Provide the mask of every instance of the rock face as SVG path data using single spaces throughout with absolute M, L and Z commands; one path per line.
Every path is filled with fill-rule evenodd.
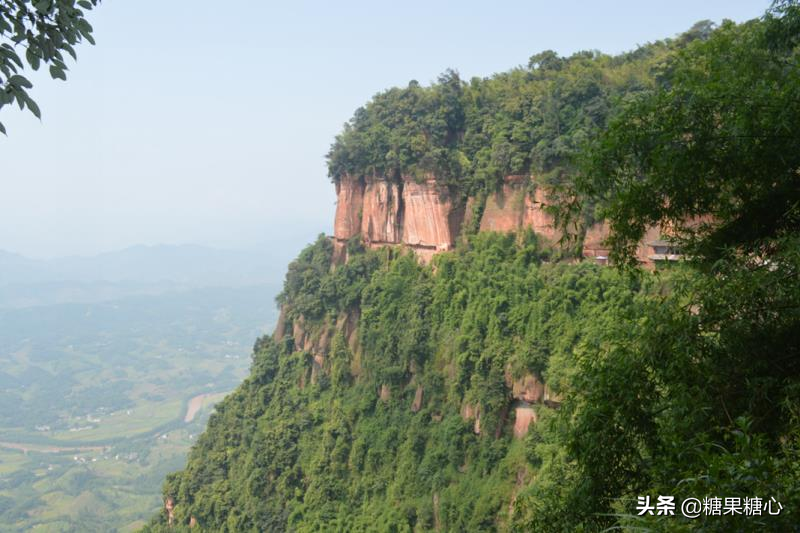
M 373 248 L 388 245 L 403 245 L 414 250 L 423 260 L 429 260 L 435 252 L 452 249 L 461 230 L 465 209 L 448 187 L 442 185 L 432 176 L 420 182 L 408 176 L 396 181 L 375 177 L 359 178 L 344 176 L 336 183 L 337 201 L 336 217 L 334 224 L 334 246 L 337 263 L 346 260 L 344 249 L 347 240 L 360 234 L 366 246 Z
M 529 403 L 541 403 L 545 398 L 545 386 L 535 375 L 529 374 L 519 379 L 512 382 L 512 396 L 521 401 Z
M 364 190 L 364 182 L 359 178 L 349 176 L 345 176 L 336 184 L 337 206 L 334 224 L 334 235 L 337 240 L 346 240 L 360 233 L 361 229 L 361 213 L 363 208 Z
M 596 261 L 598 264 L 605 265 L 609 264 L 609 258 L 610 248 L 606 241 L 610 234 L 610 229 L 608 223 L 604 221 L 595 224 L 588 229 L 584 238 L 582 254 L 584 258 Z M 646 228 L 644 236 L 637 246 L 636 252 L 636 256 L 639 262 L 644 268 L 652 270 L 656 267 L 654 259 L 654 251 L 653 244 L 660 240 L 661 236 L 664 231 L 659 226 L 651 226 Z
M 473 431 L 474 433 L 479 435 L 481 432 L 480 405 L 478 404 L 473 405 L 469 403 L 462 405 L 461 411 L 461 415 L 462 419 L 467 420 L 474 420 Z
M 545 240 L 551 243 L 555 243 L 561 239 L 562 234 L 555 226 L 554 217 L 546 209 L 554 204 L 546 190 L 541 186 L 536 188 L 533 198 L 526 196 L 526 206 L 525 217 L 523 222 L 524 226 L 532 228 L 535 234 L 544 237 Z
M 475 198 L 462 199 L 459 195 L 432 176 L 419 180 L 406 176 L 398 180 L 392 180 L 377 176 L 357 177 L 345 175 L 336 183 L 337 205 L 333 236 L 336 264 L 346 260 L 345 244 L 351 238 L 360 234 L 366 246 L 373 248 L 390 245 L 401 245 L 412 250 L 426 263 L 438 252 L 453 249 L 465 225 L 478 224 L 480 231 L 512 232 L 529 228 L 544 241 L 554 245 L 563 237 L 547 207 L 558 202 L 553 192 L 529 175 L 508 175 L 499 188 L 487 196 L 482 214 L 474 209 Z M 602 222 L 588 228 L 584 241 L 583 257 L 607 265 L 609 248 L 605 241 L 609 234 L 608 223 Z M 660 238 L 659 228 L 650 227 L 638 248 L 637 257 L 646 268 L 654 268 L 652 242 Z
M 532 406 L 525 402 L 519 402 L 514 406 L 515 414 L 515 419 L 513 433 L 516 438 L 523 438 L 527 433 L 531 423 L 536 423 L 537 419 L 536 413 Z
M 415 413 L 421 409 L 423 400 L 423 396 L 424 390 L 421 384 L 416 387 L 413 403 L 412 401 L 411 411 Z
M 530 191 L 534 182 L 532 176 L 506 176 L 503 182 L 502 186 L 487 197 L 486 203 L 480 225 L 480 231 L 514 232 L 524 228 L 531 228 L 535 233 L 551 243 L 557 242 L 561 237 L 561 233 L 556 229 L 554 218 L 545 210 L 552 202 L 546 189 L 540 185 L 536 186 L 532 196 Z
M 452 249 L 460 232 L 464 214 L 464 207 L 457 205 L 448 189 L 438 184 L 432 177 L 421 183 L 409 178 L 404 178 L 403 201 L 404 205 L 402 242 L 415 250 L 436 252 Z
M 401 208 L 402 198 L 400 185 L 371 177 L 366 183 L 363 194 L 361 222 L 361 234 L 366 245 L 371 246 L 390 244 L 397 244 L 401 242 L 402 215 Z
M 168 519 L 168 524 L 171 528 L 174 524 L 174 509 L 175 503 L 173 497 L 168 497 L 165 501 L 165 509 L 167 513 Z
M 380 388 L 379 395 L 379 397 L 381 401 L 386 402 L 390 400 L 391 398 L 391 390 L 388 384 L 382 384 Z
M 361 233 L 361 216 L 363 208 L 364 181 L 356 177 L 345 175 L 336 184 L 337 205 L 334 223 L 334 263 L 339 264 L 347 261 L 345 247 L 347 240 Z
M 511 396 L 513 400 L 512 407 L 515 414 L 515 419 L 513 432 L 515 437 L 522 438 L 527 434 L 530 424 L 537 422 L 537 416 L 534 405 L 545 405 L 551 407 L 558 407 L 560 403 L 560 398 L 552 392 L 550 388 L 534 374 L 526 374 L 517 379 L 513 378 L 508 368 L 505 375 L 506 386 L 511 390 Z
M 513 232 L 523 227 L 523 222 L 525 218 L 527 205 L 526 193 L 527 177 L 523 176 L 507 176 L 501 188 L 487 196 L 479 230 L 484 231 Z
M 588 229 L 584 238 L 582 254 L 584 258 L 596 261 L 598 264 L 607 265 L 610 251 L 609 247 L 605 242 L 609 235 L 609 228 L 607 222 L 603 222 L 595 224 Z

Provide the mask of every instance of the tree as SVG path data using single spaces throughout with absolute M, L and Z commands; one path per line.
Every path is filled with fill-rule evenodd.
M 800 229 L 798 171 L 800 164 L 800 73 L 797 46 L 797 21 L 800 10 L 796 2 L 780 2 L 761 20 L 739 25 L 727 21 L 707 39 L 697 38 L 680 51 L 665 67 L 660 86 L 635 98 L 588 150 L 584 174 L 577 181 L 577 195 L 590 198 L 600 206 L 601 216 L 611 221 L 613 256 L 617 262 L 635 262 L 633 251 L 648 226 L 657 225 L 671 229 L 690 255 L 711 265 L 728 250 L 764 256 L 771 254 L 767 240 Z
M 528 529 L 575 530 L 615 529 L 741 531 L 744 523 L 733 517 L 700 517 L 695 521 L 631 514 L 636 495 L 667 494 L 681 498 L 766 493 L 780 500 L 788 511 L 757 524 L 761 530 L 788 531 L 795 527 L 800 500 L 800 396 L 800 198 L 798 33 L 799 6 L 794 1 L 777 3 L 761 20 L 738 25 L 726 21 L 706 37 L 698 35 L 664 65 L 657 88 L 630 99 L 587 151 L 573 197 L 587 205 L 595 205 L 611 225 L 613 253 L 619 263 L 636 264 L 635 248 L 647 227 L 657 225 L 678 237 L 695 261 L 652 278 L 634 312 L 628 311 L 602 329 L 596 345 L 581 345 L 561 410 L 541 433 L 534 451 L 553 481 L 561 481 L 553 495 L 534 488 L 525 509 Z M 547 454 L 553 447 L 566 451 L 563 456 Z
M 41 115 L 38 105 L 27 93 L 33 84 L 21 74 L 26 64 L 35 71 L 43 64 L 48 65 L 51 78 L 66 80 L 65 52 L 77 60 L 74 46 L 85 40 L 93 44 L 92 27 L 85 17 L 86 12 L 97 6 L 101 0 L 11 0 L 0 0 L 0 108 L 16 102 L 22 111 L 26 106 L 38 119 Z M 7 133 L 0 121 L 0 132 Z

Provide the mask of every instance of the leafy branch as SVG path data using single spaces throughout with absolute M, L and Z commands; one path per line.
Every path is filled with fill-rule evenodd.
M 27 107 L 37 118 L 41 118 L 41 110 L 27 92 L 34 86 L 22 73 L 27 65 L 35 71 L 47 64 L 51 78 L 65 80 L 67 68 L 64 52 L 77 59 L 74 47 L 85 40 L 94 45 L 93 28 L 86 18 L 86 13 L 98 5 L 101 0 L 11 0 L 0 0 L 0 108 L 17 103 L 22 111 Z M 4 125 L 0 121 L 0 133 L 7 134 Z

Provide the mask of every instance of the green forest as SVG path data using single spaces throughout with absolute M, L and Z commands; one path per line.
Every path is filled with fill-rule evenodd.
M 590 220 L 605 220 L 611 229 L 609 244 L 615 267 L 603 267 L 557 250 L 528 230 L 512 234 L 465 231 L 454 250 L 437 254 L 429 265 L 402 248 L 367 249 L 356 237 L 348 243 L 348 261 L 334 265 L 333 242 L 323 234 L 290 264 L 279 302 L 283 315 L 275 334 L 255 341 L 250 377 L 219 405 L 190 454 L 186 468 L 168 476 L 163 488 L 166 508 L 147 525 L 146 531 L 562 531 L 800 531 L 800 52 L 800 6 L 794 1 L 778 1 L 759 19 L 741 24 L 700 22 L 685 33 L 617 56 L 585 51 L 566 58 L 549 51 L 532 56 L 528 65 L 489 78 L 466 81 L 450 70 L 428 88 L 416 82 L 378 94 L 355 114 L 328 152 L 329 174 L 335 182 L 347 175 L 393 180 L 434 176 L 466 197 L 484 198 L 508 175 L 530 174 L 562 194 L 555 216 L 565 233 L 564 250 Z M 671 268 L 649 272 L 637 267 L 634 250 L 648 226 L 670 227 L 686 258 Z M 771 498 L 778 513 L 681 515 L 681 500 L 713 498 Z M 640 497 L 673 496 L 679 507 L 674 514 L 637 513 Z M 544 383 L 544 400 L 529 405 L 518 398 L 517 382 Z M 529 408 L 536 415 L 524 437 L 516 434 L 517 416 Z M 299 331 L 310 340 L 296 343 Z

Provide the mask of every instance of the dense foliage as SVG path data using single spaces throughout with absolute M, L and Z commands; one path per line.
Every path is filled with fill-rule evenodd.
M 690 42 L 708 34 L 710 23 L 702 22 L 678 39 L 656 42 L 618 56 L 586 51 L 564 58 L 549 50 L 530 57 L 529 65 L 487 78 L 462 81 L 456 72 L 448 71 L 427 88 L 412 80 L 406 88 L 394 88 L 377 95 L 347 123 L 328 154 L 329 174 L 336 181 L 346 174 L 377 176 L 392 180 L 403 174 L 418 177 L 430 174 L 447 183 L 459 186 L 467 195 L 492 187 L 504 176 L 532 173 L 551 183 L 561 183 L 570 169 L 573 157 L 584 143 L 605 126 L 613 109 L 623 98 L 653 88 L 669 56 Z
M 797 531 L 800 498 L 800 270 L 798 204 L 800 200 L 798 112 L 798 7 L 795 2 L 780 2 L 761 20 L 738 26 L 729 23 L 671 57 L 663 83 L 632 100 L 587 149 L 574 197 L 593 206 L 611 223 L 614 254 L 622 262 L 631 262 L 633 247 L 649 224 L 674 228 L 690 258 L 690 270 L 674 278 L 664 298 L 644 300 L 636 314 L 605 333 L 605 341 L 577 364 L 571 391 L 556 422 L 538 427 L 543 479 L 531 484 L 529 498 L 522 498 L 526 525 L 554 530 L 600 529 L 618 524 L 655 530 Z M 782 515 L 744 519 L 736 515 L 702 516 L 696 520 L 631 515 L 637 495 L 689 497 L 765 497 L 783 502 Z
M 658 223 L 669 226 L 681 238 L 683 247 L 695 257 L 711 263 L 725 255 L 725 249 L 771 255 L 767 240 L 800 230 L 800 175 L 800 77 L 796 7 L 789 4 L 771 11 L 763 20 L 737 25 L 727 21 L 706 40 L 696 40 L 670 57 L 665 70 L 669 73 L 655 89 L 632 96 L 603 133 L 584 151 L 584 173 L 578 176 L 575 196 L 600 203 L 600 215 L 610 221 L 613 231 L 614 256 L 623 261 L 629 257 L 647 226 Z
M 534 236 L 518 241 L 511 235 L 479 234 L 459 251 L 439 257 L 435 269 L 419 265 L 412 255 L 392 256 L 389 250 L 363 252 L 337 270 L 313 268 L 320 256 L 330 258 L 330 243 L 322 237 L 291 266 L 282 301 L 290 308 L 322 295 L 320 288 L 330 286 L 352 265 L 369 264 L 373 267 L 354 276 L 354 284 L 361 286 L 358 354 L 339 331 L 332 341 L 324 375 L 308 381 L 312 355 L 296 348 L 290 338 L 277 342 L 267 336 L 257 342 L 251 377 L 221 404 L 191 454 L 187 469 L 168 478 L 165 493 L 176 500 L 175 521 L 185 525 L 193 516 L 202 528 L 215 531 L 344 530 L 410 531 L 415 528 L 457 530 L 492 529 L 511 520 L 507 504 L 533 470 L 524 441 L 510 438 L 513 413 L 505 376 L 534 372 L 555 383 L 565 379 L 579 344 L 596 342 L 602 330 L 613 323 L 618 312 L 634 305 L 640 282 L 592 265 L 541 264 Z M 354 303 L 346 297 L 318 300 L 322 314 L 303 323 L 308 330 L 325 323 L 324 316 L 336 316 Z M 480 405 L 481 435 L 474 434 L 474 421 L 462 418 L 463 405 Z M 418 413 L 410 409 L 418 384 L 424 389 L 424 400 Z M 387 386 L 391 397 L 381 400 L 378 392 Z M 302 286 L 319 288 L 307 294 Z

